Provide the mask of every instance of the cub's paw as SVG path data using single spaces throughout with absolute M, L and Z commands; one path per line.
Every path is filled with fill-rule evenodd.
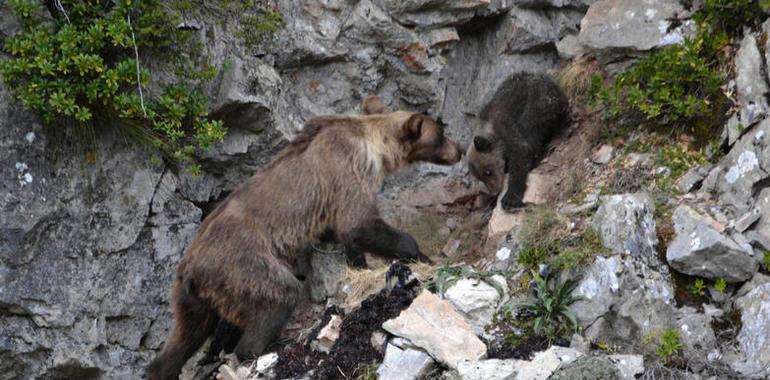
M 521 197 L 515 195 L 509 192 L 502 197 L 501 202 L 501 206 L 504 211 L 508 212 L 512 212 L 524 207 L 524 203 L 522 201 Z

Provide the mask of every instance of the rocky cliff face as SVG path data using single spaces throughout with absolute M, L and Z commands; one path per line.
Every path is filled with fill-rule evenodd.
M 53 379 L 142 378 L 142 369 L 164 342 L 171 320 L 166 296 L 178 261 L 203 218 L 215 204 L 274 155 L 312 115 L 357 112 L 360 100 L 377 93 L 391 108 L 426 111 L 444 122 L 451 137 L 468 144 L 474 129 L 476 114 L 502 78 L 521 70 L 553 73 L 574 58 L 592 55 L 610 72 L 654 48 L 680 42 L 692 29 L 685 8 L 673 1 L 594 0 L 470 0 L 446 2 L 426 0 L 292 0 L 275 2 L 287 25 L 270 40 L 256 49 L 246 49 L 235 35 L 237 21 L 212 11 L 185 20 L 220 71 L 207 90 L 212 100 L 212 114 L 225 120 L 230 130 L 224 142 L 200 157 L 203 173 L 194 176 L 152 163 L 142 148 L 127 145 L 120 134 L 107 126 L 99 137 L 97 155 L 86 157 L 69 131 L 52 131 L 21 107 L 0 83 L 0 379 L 49 378 Z M 770 249 L 770 154 L 767 117 L 767 21 L 759 31 L 747 31 L 737 51 L 735 81 L 731 83 L 739 109 L 725 125 L 724 143 L 730 150 L 720 162 L 691 169 L 675 182 L 683 195 L 660 202 L 643 187 L 616 181 L 634 173 L 666 172 L 645 155 L 615 156 L 611 147 L 602 147 L 592 159 L 566 152 L 572 145 L 557 147 L 546 166 L 589 169 L 587 196 L 558 206 L 561 213 L 594 226 L 603 245 L 601 256 L 586 268 L 576 292 L 587 298 L 573 307 L 587 340 L 628 347 L 666 327 L 681 330 L 683 349 L 697 371 L 718 362 L 737 373 L 758 378 L 768 375 L 770 344 L 763 334 L 770 326 L 768 279 L 759 272 L 763 253 Z M 382 193 L 382 209 L 393 218 L 429 209 L 446 210 L 447 206 L 477 193 L 478 185 L 464 176 L 465 168 L 424 165 L 390 179 Z M 482 335 L 491 353 L 495 338 L 485 328 L 509 294 L 465 279 L 447 293 L 448 303 L 424 293 L 425 309 L 459 310 L 453 321 L 466 327 L 457 333 Z M 491 378 L 490 372 L 548 377 L 564 360 L 566 365 L 589 351 L 577 337 L 572 346 L 581 352 L 551 348 L 530 361 L 488 359 L 483 349 L 468 362 L 442 361 L 464 378 Z M 455 355 L 437 338 L 406 324 L 388 332 L 408 339 L 390 339 L 376 327 L 386 348 L 383 373 L 402 366 L 403 354 L 414 358 L 415 372 L 422 375 L 435 359 Z M 479 267 L 516 270 L 518 218 L 493 212 L 487 244 L 495 254 L 479 261 Z M 683 307 L 675 296 L 675 278 L 680 273 L 731 283 L 716 306 Z M 313 260 L 327 278 L 315 279 L 312 299 L 318 302 L 335 293 L 344 269 L 341 254 Z M 728 348 L 720 346 L 711 321 L 736 309 L 741 319 Z M 630 378 L 644 370 L 639 356 L 611 355 L 601 364 Z M 545 191 L 566 186 L 568 170 L 530 177 L 530 188 Z M 671 208 L 672 241 L 659 241 L 656 228 L 656 205 Z M 436 249 L 451 259 L 469 254 L 464 241 L 450 240 Z M 465 228 L 451 218 L 426 234 L 446 237 Z M 14 22 L 0 4 L 0 40 L 14 32 Z M 582 140 L 583 120 L 578 118 L 568 139 Z M 169 74 L 157 69 L 153 82 L 168 81 Z M 591 367 L 581 358 L 569 371 Z M 619 189 L 600 198 L 600 186 Z M 672 28 L 672 18 L 684 19 Z
M 244 49 L 234 35 L 233 20 L 223 20 L 208 14 L 189 20 L 220 73 L 209 89 L 215 113 L 225 119 L 230 129 L 225 142 L 202 157 L 204 172 L 196 177 L 151 164 L 142 150 L 126 145 L 120 135 L 108 132 L 100 137 L 98 154 L 91 160 L 86 159 L 69 133 L 50 131 L 21 107 L 1 85 L 0 91 L 0 225 L 0 378 L 140 378 L 142 368 L 164 341 L 170 322 L 166 295 L 177 262 L 209 207 L 264 163 L 313 115 L 354 112 L 364 95 L 378 94 L 392 107 L 432 112 L 449 125 L 449 134 L 466 142 L 472 132 L 472 121 L 482 96 L 502 77 L 517 70 L 545 71 L 553 67 L 557 60 L 554 42 L 567 32 L 576 32 L 585 3 L 534 4 L 538 9 L 518 8 L 511 2 L 463 1 L 455 5 L 380 0 L 334 1 L 282 1 L 276 3 L 287 24 L 272 40 L 254 52 Z M 393 181 L 388 188 L 395 191 L 431 176 L 459 173 L 461 169 L 424 166 Z M 11 15 L 3 10 L 0 33 L 2 39 L 15 31 Z M 158 73 L 154 81 L 162 83 L 165 74 Z

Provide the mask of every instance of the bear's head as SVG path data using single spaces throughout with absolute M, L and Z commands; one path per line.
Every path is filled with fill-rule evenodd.
M 399 139 L 409 148 L 406 157 L 406 163 L 427 162 L 442 165 L 452 165 L 460 161 L 463 153 L 459 145 L 445 135 L 444 126 L 438 121 L 424 114 L 411 112 L 407 113 L 402 111 L 391 112 L 380 98 L 372 95 L 365 98 L 362 104 L 362 112 L 367 115 L 402 115 L 406 113 L 408 118 L 402 125 Z
M 484 183 L 491 195 L 495 196 L 501 193 L 504 187 L 505 176 L 507 171 L 503 148 L 501 142 L 497 140 L 493 134 L 480 131 L 474 136 L 473 141 L 469 146 L 466 154 L 469 171 L 476 178 Z

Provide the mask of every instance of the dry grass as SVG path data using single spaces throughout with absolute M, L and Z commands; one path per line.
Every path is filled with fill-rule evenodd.
M 368 269 L 359 269 L 347 268 L 346 275 L 343 283 L 350 285 L 350 291 L 346 299 L 345 306 L 346 309 L 357 306 L 365 299 L 369 296 L 378 292 L 385 287 L 386 274 L 390 265 L 384 265 L 379 267 Z M 425 281 L 430 278 L 435 271 L 435 267 L 424 263 L 408 264 L 415 277 L 421 282 Z
M 570 63 L 565 69 L 561 71 L 558 77 L 559 84 L 571 102 L 584 102 L 589 94 L 591 87 L 591 80 L 593 75 L 601 72 L 601 66 L 594 60 L 587 60 L 583 59 Z

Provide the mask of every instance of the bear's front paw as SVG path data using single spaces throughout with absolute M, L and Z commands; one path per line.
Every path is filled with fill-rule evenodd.
M 435 263 L 433 260 L 426 255 L 420 252 L 418 252 L 418 257 L 417 255 L 416 261 L 425 263 L 430 265 L 434 265 Z
M 400 259 L 413 262 L 423 262 L 431 265 L 435 263 L 427 256 L 420 251 L 417 241 L 410 235 L 405 233 L 400 236 L 396 249 L 396 254 Z
M 521 198 L 509 192 L 505 194 L 501 200 L 501 206 L 504 211 L 511 212 L 524 207 L 524 203 L 522 202 Z

